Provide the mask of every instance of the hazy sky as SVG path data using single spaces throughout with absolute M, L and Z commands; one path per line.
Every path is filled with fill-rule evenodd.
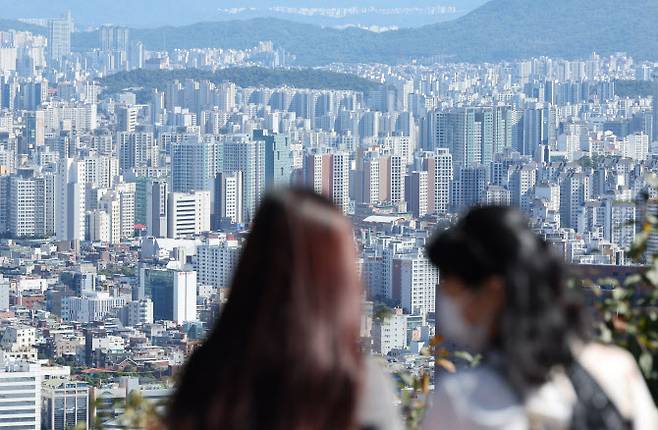
M 485 0 L 323 0 L 280 0 L 276 1 L 254 0 L 89 0 L 0 0 L 0 8 L 3 18 L 50 17 L 59 15 L 70 9 L 78 23 L 88 25 L 98 25 L 104 23 L 113 23 L 141 27 L 187 24 L 204 20 L 229 19 L 229 16 L 220 16 L 218 9 L 240 7 L 255 7 L 265 10 L 269 7 L 276 6 L 332 8 L 330 7 L 371 6 L 379 8 L 452 5 L 465 12 L 487 1 Z

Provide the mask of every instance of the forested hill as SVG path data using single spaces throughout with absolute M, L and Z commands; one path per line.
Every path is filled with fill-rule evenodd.
M 227 82 L 232 82 L 241 87 L 259 86 L 271 88 L 285 86 L 314 89 L 352 90 L 366 93 L 371 90 L 378 87 L 378 83 L 353 75 L 313 69 L 269 69 L 257 67 L 219 69 L 216 73 L 208 71 L 196 69 L 186 69 L 169 71 L 165 70 L 152 71 L 148 70 L 138 70 L 110 75 L 101 81 L 106 93 L 116 93 L 129 88 L 139 89 L 138 92 L 145 94 L 156 88 L 163 90 L 170 81 L 177 80 L 193 79 L 198 80 L 208 80 L 216 83 Z

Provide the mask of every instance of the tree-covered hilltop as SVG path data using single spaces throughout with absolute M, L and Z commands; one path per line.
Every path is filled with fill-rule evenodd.
M 241 87 L 264 87 L 273 88 L 283 86 L 288 86 L 298 88 L 344 90 L 360 91 L 366 93 L 378 87 L 379 83 L 350 74 L 340 73 L 314 69 L 270 69 L 258 67 L 236 67 L 223 69 L 214 72 L 197 69 L 165 70 L 146 70 L 142 69 L 128 72 L 122 72 L 108 76 L 101 81 L 106 93 L 112 94 L 131 88 L 135 91 L 142 94 L 148 94 L 154 89 L 164 89 L 168 83 L 174 80 L 182 81 L 186 79 L 207 80 L 215 83 L 232 82 Z
M 10 30 L 32 32 L 30 33 L 41 35 L 46 35 L 47 31 L 46 27 L 42 27 L 30 24 L 24 23 L 20 21 L 8 19 L 0 19 L 0 31 L 5 31 Z
M 641 97 L 648 97 L 653 95 L 653 82 L 649 81 L 633 80 L 617 80 L 615 83 L 615 95 L 623 98 L 628 97 L 632 98 Z

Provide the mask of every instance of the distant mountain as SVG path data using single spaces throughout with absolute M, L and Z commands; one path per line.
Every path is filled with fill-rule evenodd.
M 206 22 L 185 26 L 133 30 L 132 37 L 143 41 L 148 49 L 166 49 L 203 47 L 246 48 L 255 46 L 259 41 L 269 40 L 297 56 L 298 65 L 319 65 L 335 62 L 375 62 L 394 63 L 420 57 L 443 56 L 453 61 L 477 62 L 519 59 L 542 55 L 570 58 L 587 56 L 594 51 L 604 54 L 624 51 L 639 59 L 658 59 L 658 0 L 492 0 L 468 14 L 453 21 L 416 28 L 378 33 L 353 28 L 340 30 L 270 18 L 261 18 L 220 22 Z M 74 47 L 89 48 L 97 46 L 98 38 L 95 32 L 75 34 Z
M 134 0 L 0 0 L 0 8 L 3 18 L 11 19 L 24 18 L 43 18 L 60 16 L 70 9 L 76 22 L 85 25 L 96 25 L 111 23 L 140 28 L 168 25 L 186 25 L 204 20 L 216 21 L 231 18 L 275 16 L 269 9 L 273 7 L 300 8 L 343 8 L 356 6 L 361 7 L 391 8 L 408 7 L 433 7 L 438 5 L 455 6 L 462 15 L 488 0 L 324 0 L 320 2 L 313 0 Z M 298 20 L 306 20 L 311 17 L 298 14 L 285 15 Z M 237 8 L 244 9 L 252 9 L 252 12 L 238 12 Z M 228 15 L 220 10 L 237 9 Z M 438 22 L 443 17 L 437 16 L 432 22 Z M 330 18 L 322 22 L 332 22 Z M 337 20 L 338 25 L 344 20 Z
M 620 2 L 616 0 L 493 0 L 457 20 L 411 29 L 378 33 L 355 29 L 338 30 L 274 19 L 260 18 L 243 21 L 209 22 L 179 27 L 133 30 L 133 37 L 142 40 L 149 49 L 164 49 L 202 47 L 247 48 L 256 45 L 258 41 L 270 40 L 297 56 L 299 64 L 314 65 L 336 62 L 378 62 L 393 63 L 414 58 L 440 55 L 456 61 L 492 61 L 547 55 L 571 58 L 585 56 L 595 51 L 605 54 L 622 51 L 642 59 L 658 59 L 658 0 L 636 0 Z M 92 33 L 78 36 L 74 45 L 87 47 L 96 43 L 97 36 Z

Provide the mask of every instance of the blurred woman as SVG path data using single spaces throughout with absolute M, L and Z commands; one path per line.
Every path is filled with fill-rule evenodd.
M 356 268 L 356 255 L 351 225 L 329 201 L 311 192 L 294 190 L 278 192 L 265 198 L 256 216 L 231 285 L 230 296 L 209 339 L 190 358 L 170 407 L 167 425 L 177 430 L 237 429 L 308 430 L 317 429 L 398 428 L 390 386 L 384 376 L 364 360 L 360 348 L 361 285 Z M 373 396 L 382 400 L 381 411 L 366 408 L 362 396 Z
M 588 342 L 581 309 L 570 298 L 564 280 L 564 271 L 559 258 L 552 253 L 547 243 L 532 233 L 524 216 L 514 209 L 499 207 L 485 207 L 472 210 L 454 227 L 437 235 L 428 247 L 428 256 L 440 270 L 440 285 L 437 300 L 438 332 L 459 349 L 483 354 L 481 366 L 440 377 L 432 401 L 433 405 L 424 421 L 425 429 L 658 429 L 656 409 L 644 380 L 632 356 L 622 349 Z

